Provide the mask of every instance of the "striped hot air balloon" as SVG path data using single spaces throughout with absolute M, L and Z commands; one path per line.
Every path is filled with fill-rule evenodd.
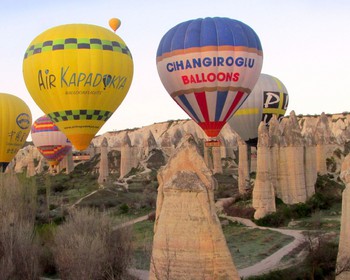
M 165 88 L 178 105 L 201 127 L 210 139 L 217 137 L 221 129 L 249 95 L 259 77 L 262 67 L 263 55 L 260 41 L 254 30 L 247 25 L 239 21 L 227 18 L 208 18 L 191 20 L 178 24 L 167 32 L 160 41 L 157 53 L 157 67 L 160 78 Z
M 263 121 L 267 126 L 273 115 L 276 115 L 278 120 L 282 119 L 288 107 L 289 97 L 286 87 L 278 78 L 267 74 L 261 74 L 252 92 L 246 100 L 233 116 L 227 121 L 233 130 L 237 132 L 246 143 L 251 146 L 256 146 L 258 139 L 258 130 L 259 124 Z
M 33 142 L 39 151 L 44 157 L 48 162 L 51 167 L 58 165 L 61 160 L 67 155 L 72 148 L 72 144 L 68 139 L 51 120 L 50 118 L 45 115 L 37 119 L 33 124 L 31 130 L 31 134 Z

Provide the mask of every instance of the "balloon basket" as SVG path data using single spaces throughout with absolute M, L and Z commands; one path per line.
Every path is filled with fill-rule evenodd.
M 210 140 L 205 142 L 205 147 L 219 147 L 221 146 L 221 142 L 218 140 Z

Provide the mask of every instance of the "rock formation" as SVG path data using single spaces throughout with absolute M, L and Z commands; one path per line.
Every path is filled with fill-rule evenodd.
M 221 146 L 215 147 L 217 146 L 211 146 L 209 147 L 205 146 L 204 149 L 204 158 L 207 165 L 214 173 L 215 174 L 222 174 L 223 172 L 221 158 Z
M 108 143 L 106 138 L 104 138 L 101 144 L 101 152 L 100 159 L 99 172 L 98 183 L 101 184 L 102 184 L 107 181 L 108 175 L 109 175 L 108 164 Z
M 306 195 L 308 199 L 309 198 L 313 195 L 315 194 L 315 185 L 317 178 L 317 174 L 316 153 L 316 146 L 315 142 L 314 135 L 313 133 L 307 133 L 305 134 L 304 135 L 304 142 L 305 146 L 304 148 L 305 180 Z
M 67 174 L 71 173 L 74 169 L 74 165 L 73 156 L 72 150 L 70 150 L 66 156 L 65 158 L 66 162 L 66 172 Z
M 292 111 L 285 125 L 283 133 L 285 143 L 285 147 L 280 147 L 280 154 L 284 154 L 283 160 L 284 162 L 284 170 L 283 175 L 287 177 L 288 186 L 283 187 L 284 194 L 282 194 L 282 200 L 287 204 L 295 204 L 301 202 L 305 202 L 307 198 L 305 184 L 304 154 L 304 146 L 303 139 L 300 128 L 295 115 L 294 111 Z
M 59 168 L 60 170 L 64 170 L 65 169 L 66 174 L 68 174 L 73 171 L 74 167 L 74 164 L 72 150 L 70 150 L 67 154 L 62 160 L 59 164 Z
M 337 260 L 337 273 L 339 274 L 336 278 L 336 280 L 345 280 L 350 279 L 350 226 L 350 219 L 349 221 L 350 213 L 350 154 L 345 157 L 345 158 L 342 164 L 341 173 L 341 178 L 345 184 L 346 187 L 342 194 L 342 205 L 341 224 L 338 253 Z
M 43 172 L 44 170 L 45 165 L 46 167 L 46 160 L 42 157 L 35 169 L 37 174 L 39 174 Z
M 204 160 L 207 166 L 210 170 L 213 170 L 214 167 L 213 162 L 212 147 L 208 147 L 204 146 Z
M 281 132 L 279 122 L 276 115 L 275 116 L 274 114 L 269 123 L 269 128 L 270 148 L 271 160 L 269 164 L 270 168 L 270 176 L 271 182 L 275 192 L 275 194 L 278 198 L 282 198 L 282 186 L 287 184 L 279 184 L 278 178 L 280 173 L 280 150 Z
M 126 133 L 122 142 L 123 142 L 121 149 L 121 153 L 120 174 L 120 178 L 122 178 L 130 172 L 132 168 L 136 168 L 139 162 L 138 152 L 138 148 L 131 145 L 131 141 L 128 133 Z
M 173 146 L 170 135 L 168 132 L 166 132 L 163 137 L 163 138 L 161 142 L 161 148 L 167 156 L 171 156 L 171 155 L 173 152 Z
M 245 194 L 250 187 L 250 159 L 249 161 L 250 155 L 250 147 L 248 147 L 246 143 L 241 139 L 239 139 L 238 142 L 239 161 L 238 164 L 238 189 L 240 194 Z
M 200 280 L 205 279 L 209 280 L 216 279 L 239 280 L 240 278 L 235 267 L 218 219 L 215 208 L 213 191 L 217 183 L 204 161 L 197 147 L 193 137 L 188 137 L 176 150 L 169 160 L 166 166 L 162 167 L 157 175 L 159 183 L 152 255 L 150 269 L 150 280 L 161 279 L 186 279 Z
M 83 152 L 89 154 L 92 160 L 96 153 L 100 153 L 100 148 L 103 138 L 107 138 L 109 151 L 118 153 L 118 169 L 112 171 L 119 174 L 119 153 L 122 148 L 124 136 L 127 134 L 131 141 L 132 153 L 132 158 L 139 163 L 149 156 L 144 154 L 145 149 L 149 152 L 154 146 L 154 141 L 148 142 L 147 140 L 152 132 L 153 137 L 158 143 L 157 148 L 162 149 L 167 156 L 170 156 L 170 150 L 175 148 L 184 136 L 188 133 L 192 134 L 199 145 L 201 145 L 207 137 L 198 125 L 193 120 L 175 120 L 153 124 L 145 127 L 108 132 L 102 134 L 94 137 L 89 148 Z M 307 132 L 314 134 L 318 124 L 318 130 L 329 130 L 328 137 L 332 144 L 328 145 L 322 160 L 317 161 L 322 163 L 323 167 L 318 169 L 326 170 L 326 159 L 333 156 L 336 162 L 337 173 L 339 170 L 340 164 L 343 158 L 339 156 L 344 149 L 344 144 L 350 140 L 350 113 L 343 113 L 341 114 L 328 115 L 323 114 L 323 118 L 328 119 L 328 126 L 319 124 L 319 116 L 316 115 L 298 116 L 298 121 L 304 138 L 307 137 Z M 36 148 L 29 141 L 26 146 L 18 152 L 14 160 L 8 166 L 16 173 L 24 173 L 28 164 L 28 158 L 34 158 L 36 166 L 35 168 L 37 173 L 41 173 L 47 170 L 47 164 Z M 220 133 L 221 147 L 221 157 L 226 159 L 225 164 L 233 159 L 237 156 L 239 136 L 231 129 L 229 125 L 225 125 Z M 281 153 L 279 157 L 279 164 L 278 168 L 271 167 L 271 179 L 274 186 L 286 186 L 288 189 L 288 182 L 283 183 L 287 178 L 288 168 L 282 169 L 283 165 L 287 166 L 288 162 L 285 153 Z M 311 144 L 310 149 L 305 146 L 304 150 L 305 164 L 305 169 L 313 169 L 307 163 L 314 164 L 312 155 L 315 148 Z M 271 153 L 279 153 L 282 148 L 286 146 L 285 141 L 282 136 L 278 136 L 275 145 L 271 138 Z M 252 147 L 250 162 L 250 172 L 256 171 L 256 150 Z M 305 184 L 311 186 L 314 174 L 310 177 L 306 177 L 314 172 L 307 171 L 305 174 Z M 289 118 L 287 115 L 279 126 L 278 131 L 284 131 L 284 127 Z M 283 184 L 275 185 L 276 178 L 273 174 L 274 170 L 280 175 L 278 179 Z M 277 197 L 281 197 L 281 191 L 275 188 Z M 337 155 L 333 153 L 336 149 L 340 149 Z M 235 167 L 233 170 L 235 178 L 237 176 Z M 95 167 L 97 173 L 99 167 L 97 164 Z M 334 147 L 333 141 L 339 145 Z M 203 152 L 203 146 L 200 146 L 201 152 Z M 319 151 L 323 149 L 319 145 Z M 272 166 L 276 161 L 272 160 Z M 276 158 L 273 154 L 271 158 Z M 169 137 L 171 144 L 169 146 Z M 308 191 L 306 196 L 309 197 Z M 307 185 L 305 189 L 309 189 Z
M 326 174 L 327 172 L 327 167 L 326 162 L 329 145 L 331 144 L 332 134 L 332 133 L 329 126 L 329 121 L 325 113 L 322 113 L 317 122 L 315 130 L 316 152 L 316 156 L 317 172 L 322 175 Z
M 35 175 L 35 172 L 34 159 L 32 159 L 32 158 L 28 160 L 27 170 L 26 177 L 31 177 Z
M 275 194 L 273 186 L 271 181 L 270 170 L 271 155 L 270 150 L 270 144 L 268 131 L 267 127 L 264 122 L 261 122 L 258 129 L 257 161 L 257 169 L 255 182 L 253 190 L 252 199 L 252 205 L 255 210 L 254 217 L 256 219 L 260 219 L 268 214 L 276 211 L 275 198 Z
M 213 163 L 213 170 L 214 174 L 222 174 L 223 172 L 221 157 L 221 146 L 217 147 L 212 147 Z
M 144 157 L 146 158 L 152 150 L 157 148 L 157 143 L 153 134 L 151 130 L 149 130 L 148 136 L 145 140 L 143 147 L 144 151 Z
M 177 147 L 183 136 L 183 134 L 180 129 L 177 129 L 174 134 L 173 137 L 173 143 L 174 147 Z
M 91 142 L 88 148 L 87 149 L 87 153 L 89 154 L 90 158 L 93 158 L 95 156 L 96 152 L 95 145 Z M 103 142 L 105 137 L 103 137 L 102 141 L 100 146 L 102 146 L 102 142 Z M 106 137 L 107 145 L 108 147 L 108 141 Z

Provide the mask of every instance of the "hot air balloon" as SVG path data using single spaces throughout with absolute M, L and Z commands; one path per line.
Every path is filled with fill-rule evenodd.
M 120 26 L 121 24 L 121 21 L 120 20 L 116 18 L 113 18 L 109 20 L 109 25 L 112 29 L 115 33 L 116 31 Z
M 67 154 L 72 148 L 72 144 L 68 139 L 51 120 L 50 118 L 45 115 L 37 119 L 33 124 L 31 128 L 31 135 L 33 143 L 48 162 L 52 168 L 59 164 L 59 163 Z
M 13 95 L 4 93 L 0 93 L 0 171 L 4 171 L 9 163 L 15 156 L 18 151 L 24 144 L 29 134 L 32 121 L 32 118 L 30 110 L 23 100 Z
M 157 67 L 160 78 L 165 88 L 174 100 L 204 131 L 211 141 L 215 141 L 221 129 L 249 95 L 255 84 L 261 72 L 263 56 L 260 40 L 254 30 L 247 25 L 239 21 L 227 18 L 214 17 L 201 19 L 190 20 L 179 24 L 169 30 L 161 40 L 157 52 Z
M 267 126 L 273 115 L 276 115 L 278 120 L 282 119 L 288 107 L 289 96 L 286 88 L 280 80 L 273 76 L 265 74 L 261 74 L 252 92 L 242 105 L 228 121 L 229 124 L 233 130 L 237 132 L 246 143 L 251 146 L 256 146 L 258 138 L 258 127 L 262 120 Z
M 54 27 L 42 33 L 33 40 L 26 51 L 23 62 L 23 76 L 28 90 L 36 103 L 70 140 L 77 150 L 83 150 L 87 148 L 91 140 L 103 125 L 111 116 L 124 99 L 130 87 L 133 75 L 133 62 L 131 54 L 124 41 L 112 31 L 102 27 L 86 24 L 68 24 Z

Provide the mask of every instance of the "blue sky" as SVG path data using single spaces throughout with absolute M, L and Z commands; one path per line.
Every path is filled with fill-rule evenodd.
M 349 53 L 350 39 L 350 2 L 346 0 L 297 0 L 293 1 L 257 0 L 210 0 L 179 0 L 175 1 L 143 0 L 114 1 L 106 0 L 69 0 L 51 1 L 1 0 L 0 30 L 1 38 L 0 51 L 0 91 L 16 95 L 26 102 L 32 111 L 33 121 L 44 114 L 37 106 L 26 89 L 22 74 L 22 63 L 25 50 L 34 38 L 47 29 L 57 25 L 72 23 L 84 23 L 100 25 L 109 28 L 108 22 L 111 17 L 118 17 L 122 23 L 117 33 L 127 44 L 133 56 L 134 62 L 134 78 L 128 94 L 116 112 L 101 129 L 98 134 L 108 131 L 139 127 L 174 119 L 184 119 L 188 117 L 171 98 L 165 90 L 159 78 L 156 67 L 156 52 L 162 36 L 171 28 L 181 22 L 200 17 L 229 17 L 244 22 L 254 29 L 261 41 L 264 53 L 264 57 L 262 73 L 270 74 L 280 79 L 288 89 L 290 100 L 287 114 L 292 110 L 299 114 L 339 113 L 350 110 L 350 82 L 349 73 L 350 57 Z

